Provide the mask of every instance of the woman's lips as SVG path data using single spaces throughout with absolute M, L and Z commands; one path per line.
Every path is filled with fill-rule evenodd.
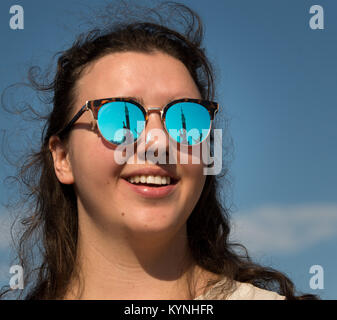
M 174 191 L 177 187 L 179 181 L 173 184 L 157 187 L 150 186 L 144 185 L 139 185 L 128 182 L 127 180 L 122 178 L 122 182 L 131 190 L 145 198 L 154 198 L 152 199 L 162 198 L 167 196 L 174 192 Z

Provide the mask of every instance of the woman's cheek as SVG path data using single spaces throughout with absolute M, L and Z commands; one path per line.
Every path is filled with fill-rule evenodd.
M 206 177 L 203 172 L 203 164 L 187 164 L 189 165 L 184 165 L 185 177 L 187 183 L 188 180 L 187 187 L 187 192 L 193 197 L 198 198 L 203 188 L 206 178 Z

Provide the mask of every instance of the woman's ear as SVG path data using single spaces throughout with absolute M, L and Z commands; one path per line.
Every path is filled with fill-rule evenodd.
M 69 158 L 69 153 L 65 145 L 61 142 L 60 138 L 56 136 L 52 136 L 49 140 L 49 149 L 51 153 L 53 158 L 54 166 L 55 173 L 59 181 L 64 184 L 74 184 L 74 179 L 70 161 Z

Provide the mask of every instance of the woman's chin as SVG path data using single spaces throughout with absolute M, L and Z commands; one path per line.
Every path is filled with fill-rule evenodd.
M 152 234 L 165 233 L 176 229 L 178 225 L 183 224 L 183 223 L 177 214 L 175 210 L 159 210 L 152 209 L 150 210 L 137 210 L 133 213 L 129 213 L 128 218 L 126 213 L 124 216 L 125 219 L 124 224 L 125 228 L 136 234 Z

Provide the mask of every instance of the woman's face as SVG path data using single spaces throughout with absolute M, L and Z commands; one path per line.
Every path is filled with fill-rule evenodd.
M 133 233 L 148 233 L 174 231 L 182 227 L 198 201 L 205 182 L 205 177 L 203 173 L 203 164 L 192 164 L 190 151 L 188 157 L 188 164 L 161 164 L 148 161 L 142 164 L 137 164 L 137 152 L 134 156 L 134 164 L 128 163 L 120 164 L 116 162 L 114 155 L 116 148 L 108 143 L 100 136 L 99 132 L 90 130 L 90 123 L 92 119 L 90 112 L 85 112 L 76 123 L 70 135 L 68 160 L 70 170 L 66 179 L 66 183 L 74 183 L 78 201 L 79 214 L 85 217 L 86 221 L 91 221 L 102 230 L 121 230 Z M 163 107 L 171 101 L 181 98 L 201 98 L 198 88 L 183 63 L 172 57 L 161 52 L 151 53 L 124 52 L 106 55 L 90 65 L 81 76 L 76 85 L 76 101 L 74 114 L 89 100 L 113 97 L 132 97 L 142 100 L 145 108 Z M 126 180 L 126 177 L 137 175 L 140 169 L 163 169 L 158 175 L 164 176 L 173 175 L 178 178 L 178 182 L 162 192 L 148 186 L 137 187 Z M 145 132 L 155 129 L 164 130 L 159 113 L 150 113 Z M 159 153 L 170 153 L 168 139 L 152 142 L 151 147 L 155 147 Z M 178 149 L 178 161 L 180 156 Z

